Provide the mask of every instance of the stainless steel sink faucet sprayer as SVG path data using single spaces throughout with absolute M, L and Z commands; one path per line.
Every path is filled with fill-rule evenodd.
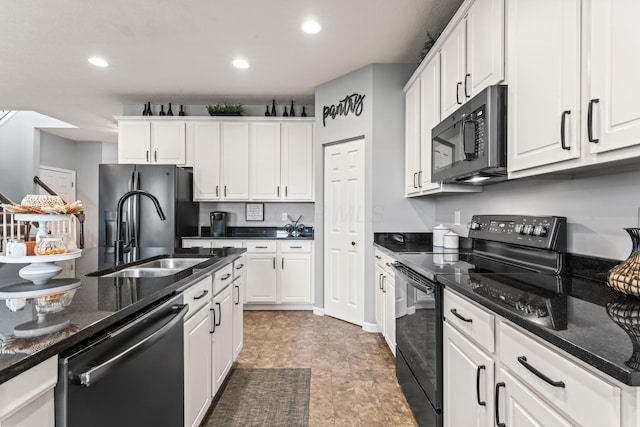
M 116 238 L 119 239 L 114 242 L 115 251 L 114 260 L 116 265 L 120 264 L 124 262 L 124 242 L 121 238 L 121 221 L 123 213 L 123 206 L 125 201 L 132 196 L 143 195 L 151 199 L 155 205 L 158 215 L 163 222 L 166 218 L 157 198 L 149 192 L 142 190 L 133 190 L 124 194 L 119 200 L 117 204 L 116 231 Z

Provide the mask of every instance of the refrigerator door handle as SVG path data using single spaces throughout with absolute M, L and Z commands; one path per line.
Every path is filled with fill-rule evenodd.
M 139 217 L 139 212 L 140 196 L 137 195 L 131 198 L 132 204 L 132 217 L 130 218 L 131 224 L 131 241 L 132 247 L 137 247 L 140 240 Z M 134 190 L 140 190 L 140 172 L 135 170 L 134 174 L 134 178 L 133 182 Z

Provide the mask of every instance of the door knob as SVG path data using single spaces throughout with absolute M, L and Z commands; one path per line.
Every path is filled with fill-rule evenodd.
M 353 240 L 351 243 L 352 246 L 355 246 L 356 244 L 355 240 L 354 242 Z

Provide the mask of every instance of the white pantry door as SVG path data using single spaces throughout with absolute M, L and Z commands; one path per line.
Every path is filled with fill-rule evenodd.
M 364 173 L 364 138 L 325 147 L 324 193 L 325 212 L 324 219 L 325 237 L 324 270 L 325 314 L 361 326 L 364 321 Z

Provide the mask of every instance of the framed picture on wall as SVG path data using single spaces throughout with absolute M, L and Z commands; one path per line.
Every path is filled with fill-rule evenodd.
M 246 221 L 264 221 L 264 203 L 246 203 L 246 213 L 245 217 Z

